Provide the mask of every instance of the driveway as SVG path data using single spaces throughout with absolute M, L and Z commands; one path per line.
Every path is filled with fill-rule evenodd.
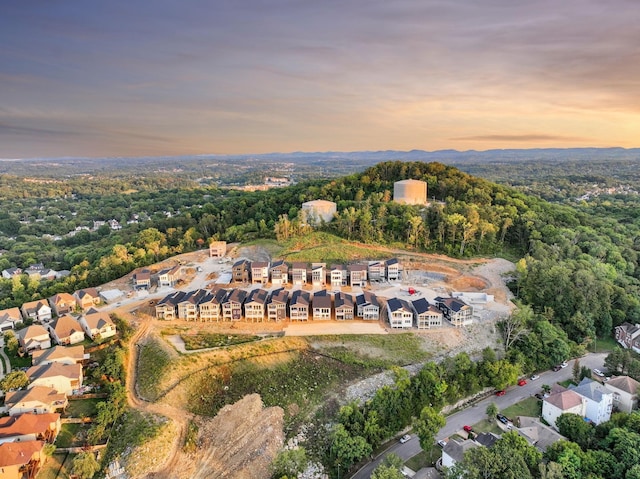
M 445 439 L 455 433 L 461 431 L 464 425 L 472 425 L 486 418 L 486 408 L 492 401 L 502 410 L 529 397 L 541 391 L 541 385 L 546 384 L 550 385 L 572 378 L 574 360 L 570 360 L 567 367 L 556 372 L 550 371 L 539 373 L 540 378 L 534 381 L 528 381 L 525 386 L 511 386 L 502 397 L 493 395 L 468 408 L 447 417 L 447 424 L 437 433 L 436 440 Z M 404 444 L 397 442 L 393 444 L 373 461 L 364 466 L 351 477 L 355 479 L 369 479 L 372 472 L 384 459 L 387 454 L 394 453 L 406 461 L 421 451 L 417 436 L 413 434 L 411 440 Z M 604 360 L 608 353 L 590 353 L 579 359 L 581 365 L 591 369 L 595 368 L 604 369 Z

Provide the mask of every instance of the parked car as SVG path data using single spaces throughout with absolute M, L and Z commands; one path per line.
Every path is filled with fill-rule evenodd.
M 464 425 L 463 428 L 464 431 L 468 433 L 473 431 L 473 428 L 472 427 L 468 425 Z
M 507 425 L 509 422 L 508 418 L 502 414 L 497 414 L 497 416 L 496 416 L 499 421 L 504 424 Z
M 561 365 L 557 365 L 552 368 L 554 372 L 556 372 L 560 370 L 561 369 L 562 369 Z
M 520 379 L 517 384 L 519 386 L 523 386 L 527 384 L 527 383 L 526 379 Z
M 447 442 L 448 441 L 442 440 L 438 440 L 437 443 L 440 447 L 444 448 L 446 446 Z
M 603 372 L 598 369 L 593 369 L 593 373 L 600 377 L 604 377 L 606 375 Z
M 406 434 L 400 438 L 399 442 L 402 444 L 406 443 L 407 442 L 411 439 L 411 436 L 408 434 Z
M 569 364 L 565 361 L 563 361 L 560 365 L 561 368 L 566 368 L 568 365 Z
M 535 374 L 531 376 L 530 379 L 531 381 L 535 381 L 535 380 L 539 379 L 539 375 Z
M 498 390 L 500 391 L 496 391 L 495 394 L 497 396 L 502 396 L 506 394 L 506 390 Z
M 603 383 L 604 381 L 605 383 L 609 381 L 610 379 L 610 377 L 604 377 L 603 379 Z
M 544 395 L 541 393 L 536 393 L 535 396 L 537 399 L 542 400 L 544 399 Z

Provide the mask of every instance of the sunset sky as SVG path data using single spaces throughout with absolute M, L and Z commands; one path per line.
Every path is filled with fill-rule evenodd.
M 0 158 L 260 153 L 301 151 L 414 150 L 603 146 L 640 147 L 640 3 L 636 0 L 534 0 L 107 0 L 2 0 L 0 7 Z

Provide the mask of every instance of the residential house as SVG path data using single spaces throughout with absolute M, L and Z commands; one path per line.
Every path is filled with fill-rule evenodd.
M 180 278 L 182 270 L 181 264 L 170 268 L 165 268 L 158 272 L 158 287 L 173 287 Z
M 334 300 L 335 308 L 335 316 L 336 320 L 350 320 L 354 319 L 354 300 L 352 296 L 341 292 L 335 294 Z
M 253 289 L 248 295 L 244 303 L 244 315 L 246 320 L 257 321 L 261 322 L 264 321 L 267 305 L 267 301 L 269 297 L 269 291 L 262 289 Z
M 542 410 L 542 417 L 548 424 L 557 429 L 556 420 L 561 414 L 568 413 L 576 414 L 585 418 L 586 408 L 586 399 L 574 391 L 561 387 L 557 387 L 548 397 L 543 399 Z
M 376 294 L 366 291 L 356 296 L 356 313 L 357 317 L 367 320 L 379 320 L 380 314 L 380 306 Z
M 16 326 L 20 326 L 22 324 L 23 320 L 20 310 L 16 307 L 7 309 L 3 310 L 0 310 L 0 333 L 12 329 L 16 329 Z
M 315 320 L 330 320 L 332 311 L 332 301 L 331 297 L 326 290 L 322 290 L 314 293 L 313 297 L 312 306 L 312 318 Z
M 614 335 L 615 333 L 615 338 L 622 347 L 629 349 L 633 349 L 635 352 L 640 353 L 640 325 L 625 322 L 615 328 Z
M 0 444 L 9 442 L 44 441 L 50 443 L 54 442 L 61 429 L 60 414 L 56 413 L 36 414 L 30 413 L 26 413 L 18 416 L 11 416 L 0 418 Z
M 76 319 L 69 315 L 64 315 L 52 321 L 48 326 L 50 332 L 55 342 L 60 345 L 72 345 L 84 341 L 84 332 L 81 325 Z
M 273 263 L 270 270 L 271 277 L 271 281 L 272 285 L 277 286 L 283 286 L 288 284 L 289 267 L 282 259 Z
M 2 277 L 5 279 L 12 279 L 13 277 L 20 276 L 23 272 L 24 271 L 20 268 L 16 267 L 11 267 L 13 268 L 8 268 L 2 271 Z
M 267 302 L 267 317 L 269 321 L 281 321 L 286 319 L 287 307 L 289 292 L 283 288 L 278 288 L 280 289 L 273 290 L 270 295 Z
M 247 259 L 242 259 L 233 264 L 232 269 L 232 278 L 234 282 L 239 283 L 249 283 L 251 270 L 250 267 L 250 263 Z
M 269 280 L 269 272 L 270 262 L 255 261 L 251 263 L 251 276 L 253 284 L 267 284 Z
M 107 312 L 93 312 L 91 313 L 87 313 L 81 317 L 79 322 L 86 335 L 93 340 L 101 339 L 103 340 L 115 336 L 117 332 L 116 326 L 110 316 Z
M 415 313 L 416 325 L 418 329 L 430 329 L 442 326 L 443 314 L 438 308 L 431 304 L 424 298 L 420 298 L 411 302 Z
M 44 326 L 38 324 L 34 324 L 16 332 L 19 343 L 24 352 L 31 354 L 32 351 L 50 348 L 51 346 L 51 339 L 49 333 Z
M 610 379 L 605 385 L 613 394 L 613 405 L 618 411 L 629 413 L 636 409 L 638 404 L 638 390 L 640 386 L 639 382 L 627 376 L 618 376 Z
M 550 427 L 544 424 L 536 417 L 518 416 L 515 421 L 519 427 L 515 429 L 517 433 L 527 440 L 530 444 L 536 447 L 540 452 L 544 453 L 551 445 L 560 440 L 564 440 L 566 438 Z
M 198 305 L 200 321 L 220 321 L 222 318 L 222 304 L 227 295 L 229 294 L 227 290 L 221 288 L 219 289 L 215 289 L 202 298 Z
M 38 263 L 30 266 L 24 270 L 24 274 L 28 275 L 30 279 L 37 279 L 50 280 L 55 279 L 57 275 L 57 271 L 44 267 L 43 263 Z
M 473 313 L 473 308 L 460 299 L 449 297 L 436 297 L 434 301 L 437 307 L 442 311 L 444 318 L 448 320 L 453 326 L 458 327 L 469 325 L 472 323 Z
M 77 307 L 83 310 L 88 309 L 100 304 L 101 300 L 98 291 L 94 288 L 87 288 L 74 292 L 74 298 L 75 298 Z
M 370 281 L 378 281 L 386 279 L 386 268 L 384 262 L 376 261 L 371 261 L 368 265 L 368 277 Z
M 305 321 L 309 319 L 310 294 L 302 290 L 297 290 L 292 293 L 290 302 L 289 307 L 289 314 L 290 320 L 295 321 Z
M 212 241 L 209 246 L 209 251 L 210 257 L 215 258 L 221 258 L 225 256 L 227 249 L 227 245 L 226 241 Z
M 478 447 L 482 447 L 478 443 L 472 440 L 464 440 L 450 439 L 443 448 L 442 453 L 442 466 L 450 468 L 463 459 L 465 453 L 469 450 Z
M 21 308 L 22 315 L 25 319 L 29 319 L 43 323 L 52 319 L 52 311 L 46 300 L 36 300 L 30 302 L 24 303 Z
M 36 386 L 43 386 L 52 388 L 59 393 L 63 393 L 69 396 L 73 394 L 73 390 L 81 387 L 83 382 L 82 366 L 79 364 L 69 364 L 52 363 L 33 366 L 26 371 L 30 384 L 26 387 L 30 389 Z
M 353 287 L 355 286 L 362 287 L 366 286 L 367 282 L 367 275 L 368 269 L 367 265 L 361 264 L 352 264 L 348 266 L 349 280 L 349 285 Z
M 247 295 L 246 291 L 239 289 L 233 289 L 225 298 L 222 304 L 223 320 L 238 321 L 242 319 L 243 314 L 242 307 Z
M 14 416 L 30 412 L 37 414 L 51 413 L 64 410 L 68 404 L 68 400 L 65 394 L 57 392 L 53 388 L 41 386 L 34 386 L 30 388 L 13 392 L 6 392 L 5 404 L 10 416 Z
M 401 266 L 397 258 L 391 258 L 385 262 L 386 276 L 387 281 L 396 281 L 401 279 Z
M 100 300 L 106 302 L 104 303 L 110 304 L 120 300 L 123 296 L 123 292 L 118 289 L 110 289 L 108 290 L 104 290 L 99 293 Z
M 312 263 L 311 268 L 311 279 L 313 287 L 324 287 L 326 284 L 326 263 Z
M 414 312 L 410 303 L 404 300 L 396 298 L 392 298 L 387 301 L 387 314 L 389 323 L 392 328 L 400 328 L 404 329 L 413 327 Z
M 568 388 L 581 396 L 586 400 L 586 407 L 584 417 L 597 425 L 610 420 L 613 404 L 613 392 L 604 385 L 589 378 L 583 378 L 577 386 L 571 386 Z
M 348 278 L 347 269 L 345 265 L 341 264 L 335 264 L 330 267 L 329 278 L 330 276 L 330 285 L 333 287 L 342 287 L 348 285 Z
M 176 291 L 171 293 L 158 302 L 155 308 L 157 318 L 167 320 L 173 320 L 177 318 L 177 306 L 180 301 L 186 296 L 186 293 L 182 291 Z
M 49 303 L 52 310 L 57 316 L 61 316 L 69 313 L 73 311 L 76 305 L 76 300 L 71 294 L 67 293 L 59 293 L 49 298 Z
M 307 284 L 307 264 L 300 262 L 293 262 L 291 270 L 291 281 L 294 286 L 303 286 Z
M 133 285 L 135 289 L 139 290 L 144 289 L 148 290 L 151 286 L 151 275 L 150 271 L 145 269 L 146 270 L 139 271 L 135 273 L 132 278 Z
M 47 459 L 44 449 L 46 442 L 42 441 L 27 441 L 23 442 L 8 442 L 0 445 L 0 474 L 3 479 L 32 479 L 36 477 L 40 469 Z
M 179 319 L 191 321 L 196 321 L 199 316 L 199 304 L 207 295 L 209 291 L 202 289 L 188 292 L 177 304 L 177 315 Z
M 59 346 L 59 345 L 52 348 L 32 352 L 32 364 L 35 365 L 49 364 L 55 362 L 63 364 L 72 364 L 81 363 L 86 359 L 88 359 L 88 354 L 85 355 L 83 345 L 71 346 Z

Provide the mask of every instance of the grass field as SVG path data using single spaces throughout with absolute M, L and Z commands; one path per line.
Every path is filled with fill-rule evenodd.
M 56 447 L 65 448 L 79 446 L 83 445 L 77 441 L 78 436 L 84 425 L 77 423 L 66 423 L 61 425 L 61 429 L 56 439 L 55 443 Z
M 190 350 L 194 350 L 218 347 L 222 347 L 245 343 L 260 340 L 260 336 L 244 335 L 239 335 L 221 334 L 201 332 L 197 334 L 181 334 L 180 336 L 183 340 L 185 344 L 185 349 Z
M 356 243 L 353 243 L 325 232 L 315 232 L 302 237 L 293 239 L 286 242 L 279 256 L 289 261 L 314 262 L 324 262 L 328 264 L 353 261 L 365 259 L 377 259 L 390 257 L 389 253 L 385 253 L 374 246 L 370 247 Z
M 517 416 L 539 417 L 542 412 L 542 407 L 541 402 L 534 397 L 530 397 L 503 410 L 500 412 L 509 418 L 513 419 Z
M 87 417 L 93 417 L 96 413 L 96 407 L 98 403 L 106 399 L 80 399 L 78 400 L 70 400 L 68 406 L 67 406 L 65 415 L 68 417 L 80 418 Z
M 590 343 L 587 349 L 590 352 L 603 353 L 612 351 L 615 348 L 620 346 L 615 339 L 610 336 L 601 338 L 597 338 L 594 342 Z
M 487 433 L 489 432 L 497 434 L 501 434 L 504 432 L 497 424 L 495 419 L 489 421 L 485 419 L 473 425 L 474 431 L 478 433 Z
M 440 457 L 442 453 L 442 449 L 439 446 L 435 445 L 428 451 L 422 451 L 418 454 L 412 457 L 407 461 L 405 463 L 406 466 L 414 471 L 418 471 L 420 469 L 424 467 L 432 467 L 435 463 Z
M 170 364 L 170 357 L 167 351 L 154 339 L 141 346 L 139 351 L 137 383 L 139 392 L 141 396 L 149 400 L 156 400 L 159 394 L 158 385 L 166 372 Z
M 70 475 L 71 466 L 74 454 L 60 453 L 54 453 L 43 466 L 37 475 L 35 479 L 69 479 Z

